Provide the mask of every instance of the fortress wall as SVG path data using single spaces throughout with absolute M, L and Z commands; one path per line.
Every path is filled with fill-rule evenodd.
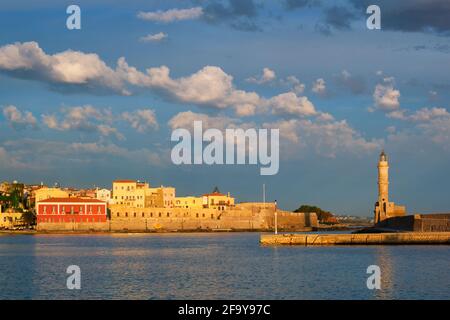
M 437 232 L 450 231 L 450 214 L 416 214 L 400 217 L 395 217 L 389 218 L 383 221 L 376 225 L 378 227 L 391 229 L 396 230 L 404 231 L 427 232 Z
M 109 222 L 88 222 L 78 223 L 74 222 L 68 223 L 51 223 L 38 223 L 36 229 L 39 231 L 87 231 L 85 232 L 92 231 L 109 231 Z
M 255 204 L 243 204 L 227 210 L 220 210 L 205 208 L 194 209 L 176 208 L 137 208 L 114 205 L 110 206 L 110 220 L 104 223 L 39 223 L 37 230 L 58 231 L 88 231 L 92 230 L 101 231 L 163 231 L 216 230 L 220 229 L 233 230 L 272 230 L 274 226 L 274 206 L 269 208 L 259 206 Z M 315 214 L 294 213 L 286 211 L 277 210 L 278 230 L 302 231 L 309 227 L 317 226 L 317 218 Z

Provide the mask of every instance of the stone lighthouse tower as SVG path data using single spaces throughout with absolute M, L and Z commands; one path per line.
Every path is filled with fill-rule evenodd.
M 389 201 L 389 167 L 387 157 L 383 149 L 380 155 L 378 163 L 378 203 L 380 208 L 379 212 L 380 210 L 377 223 L 378 222 L 386 218 L 386 213 L 387 205 L 386 205 Z
M 387 156 L 384 151 L 382 151 L 379 158 L 378 165 L 378 200 L 375 205 L 374 218 L 375 225 L 376 224 L 388 218 L 396 216 L 401 216 L 405 215 L 406 211 L 405 206 L 396 206 L 394 202 L 389 202 L 389 168 Z

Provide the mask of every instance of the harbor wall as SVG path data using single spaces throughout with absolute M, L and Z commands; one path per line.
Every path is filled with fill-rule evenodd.
M 376 225 L 376 227 L 395 230 L 403 231 L 426 232 L 450 232 L 450 214 L 414 214 L 416 215 L 411 215 L 399 217 L 393 217 L 382 221 Z
M 261 235 L 260 243 L 263 245 L 290 245 L 313 246 L 348 245 L 400 245 L 437 244 L 450 244 L 450 232 L 407 232 L 403 233 L 379 233 L 357 234 L 277 234 L 279 235 L 269 234 Z
M 38 223 L 37 230 L 43 231 L 101 231 L 124 232 L 181 231 L 199 230 L 204 231 L 224 230 L 261 231 L 273 230 L 275 225 L 275 207 L 270 205 L 255 203 L 246 203 L 237 205 L 233 209 L 222 210 L 203 208 L 194 209 L 174 208 L 139 208 L 114 205 L 110 206 L 110 217 L 105 223 L 78 223 L 74 222 L 64 223 Z M 307 231 L 318 225 L 316 213 L 295 213 L 281 210 L 277 210 L 277 226 L 280 231 Z

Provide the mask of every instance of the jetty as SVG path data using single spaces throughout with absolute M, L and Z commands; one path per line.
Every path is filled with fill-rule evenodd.
M 312 246 L 352 245 L 418 245 L 422 244 L 427 245 L 435 244 L 450 245 L 450 232 L 397 232 L 395 233 L 382 233 L 344 234 L 284 234 L 262 234 L 260 240 L 261 245 L 289 245 Z

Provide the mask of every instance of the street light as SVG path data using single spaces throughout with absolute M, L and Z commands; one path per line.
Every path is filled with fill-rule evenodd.
M 274 211 L 275 217 L 275 234 L 278 234 L 277 227 L 277 200 L 275 200 L 275 213 Z

